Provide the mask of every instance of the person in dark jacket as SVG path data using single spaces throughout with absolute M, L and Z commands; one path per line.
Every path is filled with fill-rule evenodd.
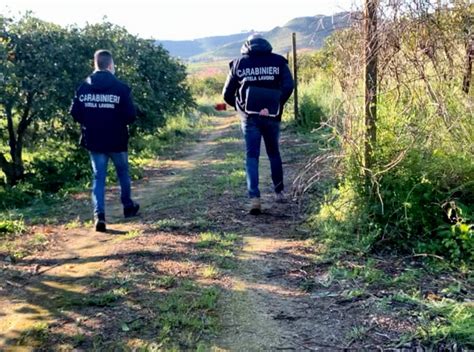
M 272 179 L 277 202 L 285 202 L 283 191 L 284 189 L 282 162 L 279 150 L 280 123 L 284 105 L 292 94 L 294 83 L 286 59 L 280 55 L 273 53 L 271 44 L 258 33 L 250 36 L 241 48 L 241 57 L 230 62 L 230 68 L 223 92 L 224 100 L 238 111 L 241 117 L 241 127 L 244 135 L 246 146 L 246 170 L 248 194 L 250 198 L 250 213 L 256 215 L 261 213 L 260 193 L 259 188 L 259 172 L 258 168 L 261 140 L 263 138 L 270 163 Z
M 140 206 L 131 199 L 131 185 L 128 162 L 128 125 L 134 122 L 136 118 L 136 113 L 131 94 L 131 90 L 127 85 L 116 78 L 112 54 L 106 50 L 98 50 L 94 55 L 95 70 L 78 88 L 74 97 L 70 111 L 75 121 L 81 124 L 81 145 L 89 151 L 92 165 L 93 175 L 92 198 L 94 207 L 95 231 L 106 232 L 105 209 L 105 185 L 108 159 L 113 161 L 121 187 L 121 200 L 125 217 L 131 217 L 137 215 Z

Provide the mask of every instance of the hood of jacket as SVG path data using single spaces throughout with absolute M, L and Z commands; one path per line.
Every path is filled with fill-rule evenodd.
M 109 71 L 102 70 L 100 71 L 96 71 L 92 74 L 86 79 L 86 84 L 88 84 L 92 90 L 99 92 L 107 90 L 114 85 L 117 81 L 116 77 Z
M 243 45 L 241 49 L 241 54 L 244 55 L 262 54 L 271 53 L 273 48 L 272 47 L 270 43 L 265 39 L 261 37 L 250 37 Z

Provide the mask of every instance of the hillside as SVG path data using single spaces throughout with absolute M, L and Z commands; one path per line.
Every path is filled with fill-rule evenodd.
M 315 49 L 319 48 L 323 45 L 325 38 L 329 36 L 333 31 L 349 26 L 352 15 L 348 12 L 344 12 L 329 16 L 320 15 L 296 18 L 291 20 L 282 26 L 278 26 L 269 31 L 261 33 L 272 43 L 274 51 L 285 55 L 291 48 L 291 35 L 294 31 L 297 36 L 297 45 L 299 49 Z M 172 55 L 191 62 L 228 59 L 232 58 L 239 54 L 243 42 L 252 32 L 244 32 L 225 36 L 216 36 L 183 41 L 157 41 L 157 43 L 162 44 Z

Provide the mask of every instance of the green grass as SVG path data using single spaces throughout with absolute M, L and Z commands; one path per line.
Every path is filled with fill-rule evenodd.
M 113 239 L 114 242 L 118 242 L 130 240 L 134 239 L 143 235 L 143 231 L 141 230 L 135 229 L 129 231 L 123 235 L 120 235 Z
M 225 149 L 225 156 L 220 162 L 210 165 L 209 170 L 217 174 L 217 176 L 213 182 L 216 188 L 216 192 L 220 194 L 226 191 L 236 195 L 242 192 L 245 188 L 245 174 L 244 163 L 245 157 L 241 148 L 235 148 L 228 142 L 221 142 L 218 145 Z
M 37 233 L 33 235 L 27 242 L 28 247 L 39 247 L 48 243 L 48 241 L 46 235 L 41 233 Z
M 120 287 L 127 287 L 134 283 L 134 279 L 131 274 L 125 273 L 126 274 L 120 273 L 116 273 L 112 278 L 111 283 Z M 103 280 L 99 280 L 93 279 L 92 282 L 104 282 Z
M 239 238 L 237 234 L 230 233 L 208 232 L 204 232 L 199 235 L 199 239 L 197 245 L 198 248 L 222 249 L 226 249 L 233 248 L 234 245 Z
M 442 281 L 430 276 L 425 270 L 405 264 L 389 267 L 393 270 L 402 271 L 397 274 L 387 274 L 377 267 L 377 262 L 368 256 L 364 258 L 358 258 L 356 264 L 348 260 L 351 258 L 341 259 L 328 269 L 329 274 L 326 282 L 320 284 L 328 289 L 339 290 L 339 295 L 348 299 L 370 297 L 373 301 L 373 308 L 381 315 L 389 315 L 396 314 L 416 322 L 417 330 L 409 334 L 399 336 L 399 342 L 402 346 L 404 341 L 419 340 L 424 346 L 432 348 L 439 346 L 456 346 L 470 349 L 474 347 L 474 307 L 472 303 L 472 284 L 469 280 L 465 282 L 459 281 L 444 283 L 445 287 L 439 288 Z M 363 340 L 366 333 L 366 326 L 356 327 L 348 334 L 347 339 L 353 342 Z M 300 288 L 306 291 L 313 291 L 316 287 L 316 282 L 309 279 L 301 283 Z M 441 275 L 450 275 L 450 271 L 445 271 Z M 420 286 L 424 289 L 428 294 L 420 292 Z M 381 289 L 384 295 L 379 296 Z M 438 293 L 428 293 L 432 290 Z
M 167 218 L 165 219 L 160 219 L 157 221 L 153 223 L 153 228 L 157 230 L 165 231 L 169 231 L 178 230 L 183 228 L 186 227 L 185 221 L 174 218 Z
M 384 287 L 390 284 L 390 280 L 385 272 L 375 267 L 374 261 L 369 259 L 366 262 L 356 263 L 345 262 L 341 260 L 329 268 L 330 282 L 350 282 L 364 285 L 368 287 L 371 286 Z
M 63 221 L 69 222 L 70 220 L 69 211 L 74 212 L 76 218 L 77 214 L 90 208 L 83 206 L 79 208 L 77 204 L 74 204 L 74 210 L 72 210 L 72 204 L 70 200 L 68 200 L 69 194 L 59 194 L 55 195 L 45 194 L 36 198 L 25 207 L 20 207 L 6 211 L 15 219 L 27 219 L 27 225 L 46 224 L 56 225 Z M 84 187 L 80 187 L 80 191 L 84 191 Z
M 409 341 L 417 340 L 426 348 L 439 348 L 439 346 L 456 346 L 469 349 L 474 347 L 474 315 L 472 301 L 472 283 L 469 279 L 473 269 L 465 264 L 455 268 L 447 262 L 440 262 L 428 257 L 414 257 L 411 263 L 400 259 L 395 252 L 391 255 L 374 253 L 372 244 L 377 236 L 375 227 L 371 233 L 357 233 L 357 228 L 367 228 L 366 224 L 360 227 L 359 222 L 371 220 L 353 217 L 352 214 L 360 214 L 353 191 L 339 186 L 337 198 L 330 194 L 321 202 L 315 215 L 309 219 L 309 229 L 314 235 L 314 245 L 318 250 L 317 257 L 319 261 L 327 261 L 333 263 L 328 269 L 328 277 L 325 283 L 317 283 L 333 290 L 339 290 L 341 296 L 349 299 L 369 295 L 373 303 L 373 310 L 382 316 L 395 314 L 401 319 L 409 319 L 416 327 L 414 331 L 405 334 L 400 334 L 398 342 L 400 346 Z M 345 337 L 352 342 L 363 341 L 367 332 L 365 326 L 357 326 Z M 314 290 L 314 282 L 310 281 L 302 283 L 302 289 Z M 435 294 L 427 294 L 420 291 L 420 287 L 426 292 L 432 290 Z M 458 278 L 454 283 L 452 278 Z M 378 296 L 381 291 L 385 294 Z M 459 279 L 462 274 L 464 280 Z
M 364 297 L 366 294 L 367 296 L 367 291 L 365 289 L 361 288 L 353 288 L 355 289 L 346 290 L 342 292 L 342 296 L 347 298 L 349 299 L 353 298 Z
M 43 345 L 47 342 L 49 334 L 48 330 L 49 328 L 47 322 L 42 322 L 34 324 L 34 326 L 22 332 L 17 344 L 21 346 L 37 347 Z
M 306 278 L 300 283 L 299 288 L 302 290 L 306 292 L 310 292 L 314 290 L 316 286 L 316 284 L 315 280 L 308 278 Z
M 234 193 L 240 192 L 245 185 L 245 170 L 234 170 L 227 175 L 221 175 L 216 178 L 216 184 L 219 189 L 226 190 L 230 190 Z
M 221 137 L 216 139 L 215 141 L 220 144 L 233 143 L 243 143 L 243 139 L 242 138 L 232 137 L 227 136 L 225 137 Z
M 200 271 L 201 274 L 204 278 L 209 279 L 214 279 L 218 278 L 220 274 L 219 269 L 215 266 L 211 264 L 212 265 L 207 265 L 203 267 Z
M 77 218 L 70 221 L 66 224 L 64 225 L 65 227 L 65 229 L 76 229 L 82 227 L 82 223 L 79 218 Z
M 360 341 L 364 340 L 366 335 L 369 331 L 369 327 L 365 326 L 355 326 L 354 328 L 353 326 L 350 332 L 346 338 L 350 340 L 351 342 Z
M 422 271 L 420 269 L 412 268 L 407 267 L 402 273 L 394 278 L 392 282 L 394 286 L 404 290 L 407 290 L 413 287 L 416 287 L 417 284 L 423 275 Z
M 232 233 L 204 232 L 199 235 L 199 239 L 196 245 L 200 250 L 200 257 L 216 266 L 222 269 L 233 269 L 236 267 L 235 256 L 235 250 L 237 249 L 237 245 L 240 238 L 238 235 Z M 212 276 L 212 272 L 208 274 Z
M 71 340 L 72 346 L 77 346 L 81 345 L 85 340 L 86 342 L 86 337 L 85 335 L 81 333 L 77 333 L 77 334 L 72 335 Z
M 417 338 L 423 342 L 424 346 L 433 347 L 441 345 L 448 346 L 452 346 L 456 345 L 460 348 L 465 348 L 469 349 L 474 348 L 474 307 L 471 303 L 445 298 L 431 299 L 422 297 L 417 291 L 411 294 L 401 292 L 391 296 L 383 303 L 386 304 L 392 302 L 404 304 L 405 310 L 410 309 L 412 316 L 416 317 L 418 321 L 418 327 L 415 333 L 411 336 L 405 336 L 404 339 L 410 339 Z
M 471 349 L 474 345 L 474 307 L 469 299 L 473 295 L 469 290 L 472 284 L 468 279 L 465 283 L 458 281 L 448 283 L 435 294 L 424 294 L 420 291 L 420 287 L 429 290 L 434 283 L 434 290 L 440 285 L 441 281 L 436 284 L 436 278 L 429 275 L 425 270 L 400 263 L 396 266 L 390 266 L 391 270 L 401 271 L 399 273 L 389 275 L 377 267 L 377 261 L 368 256 L 362 258 L 358 258 L 356 263 L 352 262 L 347 258 L 341 258 L 328 269 L 329 275 L 325 287 L 342 287 L 341 296 L 350 299 L 375 294 L 372 298 L 378 314 L 392 314 L 396 311 L 403 316 L 409 317 L 411 321 L 415 320 L 418 327 L 415 332 L 408 335 L 401 335 L 399 342 L 408 341 L 415 339 L 420 341 L 425 346 L 460 346 Z M 366 332 L 365 327 L 355 327 L 347 337 L 353 342 L 363 340 Z M 302 290 L 312 291 L 315 287 L 314 280 L 307 280 L 301 286 Z M 380 290 L 391 295 L 378 297 Z M 450 271 L 444 270 L 444 275 L 449 275 Z
M 174 200 L 172 205 L 180 204 L 185 205 L 189 205 L 201 201 L 205 199 L 208 192 L 208 185 L 204 184 L 197 179 L 195 180 L 186 180 L 189 182 L 184 182 L 176 185 L 171 189 L 167 191 L 167 196 L 170 200 Z
M 464 347 L 469 349 L 474 348 L 474 306 L 466 302 L 461 303 L 450 299 L 444 299 L 438 302 L 430 302 L 426 304 L 427 308 L 421 319 L 422 325 L 417 332 L 419 337 L 423 340 L 429 343 L 434 344 L 443 342 L 449 344 L 459 343 Z
M 43 248 L 48 242 L 46 235 L 42 233 L 29 234 L 27 226 L 21 218 L 17 220 L 7 219 L 0 220 L 0 252 L 3 252 L 13 262 L 17 261 L 37 250 Z
M 200 341 L 201 334 L 211 334 L 217 332 L 217 304 L 220 293 L 218 289 L 214 287 L 201 287 L 189 281 L 185 281 L 173 290 L 163 299 L 159 299 L 156 303 L 156 307 L 160 313 L 152 324 L 159 330 L 157 340 L 165 350 L 186 350 L 195 347 Z
M 321 122 L 325 122 L 334 114 L 339 114 L 341 107 L 341 93 L 336 90 L 337 87 L 330 78 L 324 77 L 318 77 L 318 79 L 298 85 L 299 101 L 299 111 L 298 130 L 305 132 L 314 130 L 316 128 L 320 127 Z M 289 116 L 285 115 L 286 122 L 295 122 L 292 115 L 288 121 Z M 291 108 L 293 103 L 291 100 L 290 104 Z
M 177 282 L 176 278 L 172 276 L 162 276 L 152 282 L 151 284 L 153 287 L 157 287 L 167 289 L 169 289 L 175 286 L 176 286 Z
M 182 219 L 170 218 L 161 219 L 157 221 L 152 224 L 153 229 L 161 231 L 175 231 L 182 230 L 180 231 L 187 230 L 204 230 L 209 228 L 212 226 L 212 222 L 202 217 L 198 216 L 191 221 L 187 221 Z
M 20 260 L 30 254 L 30 250 L 18 246 L 14 243 L 10 242 L 5 242 L 7 243 L 0 243 L 0 251 L 6 253 L 8 258 L 13 262 Z
M 186 143 L 194 141 L 198 135 L 209 123 L 209 118 L 205 116 L 211 116 L 214 114 L 206 114 L 200 111 L 199 106 L 197 111 L 188 115 L 180 115 L 169 118 L 164 126 L 158 129 L 157 134 L 139 135 L 131 139 L 131 146 L 136 151 L 131 160 L 131 164 L 135 163 L 136 168 L 141 169 L 155 159 L 157 155 L 164 155 L 171 154 L 182 147 Z
M 115 305 L 119 300 L 127 295 L 127 289 L 123 287 L 112 289 L 105 292 L 94 294 L 86 294 L 86 295 L 71 293 L 63 296 L 61 300 L 63 301 L 61 305 L 65 308 L 78 307 L 106 307 Z

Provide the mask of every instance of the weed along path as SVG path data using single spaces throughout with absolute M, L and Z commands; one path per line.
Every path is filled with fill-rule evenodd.
M 248 215 L 246 205 L 243 145 L 237 116 L 212 118 L 210 128 L 205 130 L 196 143 L 191 142 L 169 158 L 157 160 L 146 169 L 144 179 L 134 183 L 134 194 L 142 207 L 141 216 L 127 221 L 122 220 L 117 188 L 113 189 L 107 202 L 108 233 L 94 233 L 89 218 L 88 194 L 78 195 L 56 214 L 30 227 L 28 233 L 10 242 L 0 254 L 0 351 L 47 351 L 210 350 L 214 351 L 307 350 L 324 350 L 354 347 L 357 338 L 366 336 L 366 330 L 357 331 L 358 335 L 351 334 L 356 326 L 364 328 L 370 317 L 370 300 L 352 305 L 356 300 L 341 300 L 341 287 L 310 287 L 309 275 L 327 276 L 326 264 L 314 265 L 315 245 L 302 237 L 297 227 L 301 220 L 294 203 L 276 204 L 272 199 L 268 163 L 262 152 L 261 177 L 264 212 L 259 216 Z M 307 159 L 309 145 L 288 131 L 283 133 L 284 166 L 288 186 Z M 40 243 L 27 256 L 13 256 L 32 240 Z

